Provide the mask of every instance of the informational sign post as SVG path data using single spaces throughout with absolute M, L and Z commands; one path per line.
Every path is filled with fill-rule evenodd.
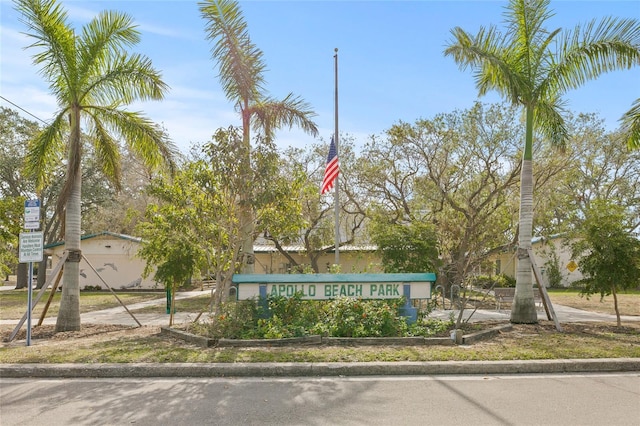
M 31 346 L 31 327 L 33 272 L 33 262 L 41 262 L 43 258 L 43 232 L 34 232 L 34 230 L 40 229 L 40 199 L 25 200 L 24 221 L 24 228 L 32 231 L 28 233 L 21 233 L 19 244 L 19 263 L 28 263 L 28 281 L 27 326 L 27 337 L 26 342 L 27 346 Z
M 24 213 L 24 217 L 25 229 L 31 229 L 31 230 L 40 228 L 40 200 L 26 200 L 24 204 L 25 208 Z
M 39 232 L 20 233 L 19 248 L 19 262 L 22 263 L 41 262 L 43 258 L 43 231 L 37 231 Z

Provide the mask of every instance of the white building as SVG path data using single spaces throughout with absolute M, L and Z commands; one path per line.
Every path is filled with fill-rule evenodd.
M 145 261 L 136 255 L 141 246 L 141 239 L 127 235 L 107 232 L 81 236 L 81 250 L 84 257 L 80 263 L 80 289 L 99 286 L 104 290 L 108 289 L 103 280 L 114 290 L 133 289 L 162 289 L 153 279 L 153 273 L 147 278 L 141 277 L 145 266 Z M 64 241 L 47 245 L 43 247 L 50 258 L 51 269 L 55 267 L 62 257 L 65 249 Z
M 557 266 L 561 276 L 561 286 L 568 287 L 572 283 L 583 278 L 582 274 L 577 263 L 571 260 L 571 251 L 570 247 L 571 241 L 559 235 L 555 235 L 550 237 L 536 237 L 532 239 L 532 249 L 535 261 L 537 265 L 540 269 L 545 287 L 549 287 L 549 271 L 557 259 Z M 515 278 L 516 264 L 516 253 L 514 248 L 506 249 L 501 252 L 490 256 L 490 259 L 493 263 L 495 267 L 495 274 L 503 274 Z

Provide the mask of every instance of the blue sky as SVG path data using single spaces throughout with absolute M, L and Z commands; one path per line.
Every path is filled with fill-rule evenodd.
M 304 98 L 315 110 L 321 138 L 328 141 L 334 127 L 334 48 L 339 48 L 339 127 L 341 132 L 353 135 L 358 143 L 364 143 L 368 135 L 381 133 L 400 120 L 412 122 L 419 118 L 431 118 L 436 114 L 470 107 L 477 98 L 471 71 L 461 72 L 451 58 L 445 58 L 442 53 L 453 27 L 458 26 L 475 34 L 481 25 L 502 24 L 505 1 L 480 1 L 243 1 L 241 6 L 253 41 L 265 54 L 267 88 L 271 96 L 281 99 L 291 92 Z M 218 82 L 216 65 L 210 57 L 211 44 L 205 39 L 204 26 L 196 1 L 178 0 L 67 1 L 62 2 L 77 30 L 101 10 L 114 9 L 132 14 L 142 34 L 142 41 L 134 50 L 150 57 L 171 88 L 164 101 L 140 104 L 131 109 L 142 110 L 153 120 L 164 125 L 179 148 L 185 153 L 192 142 L 205 142 L 217 128 L 239 124 L 239 117 L 225 97 Z M 20 33 L 26 31 L 10 1 L 0 0 L 0 95 L 44 120 L 50 119 L 56 109 L 47 85 L 30 61 L 35 49 L 23 49 L 30 41 Z M 596 112 L 603 118 L 608 129 L 615 130 L 619 118 L 640 95 L 640 68 L 607 74 L 566 95 L 568 109 L 577 112 Z M 636 0 L 616 1 L 577 1 L 557 0 L 550 3 L 555 15 L 548 27 L 570 29 L 591 19 L 608 16 L 640 18 L 640 2 Z M 314 139 L 297 130 L 279 132 L 277 144 L 282 148 L 312 143 Z M 496 94 L 483 97 L 484 102 L 500 101 Z M 0 105 L 14 107 L 1 98 Z

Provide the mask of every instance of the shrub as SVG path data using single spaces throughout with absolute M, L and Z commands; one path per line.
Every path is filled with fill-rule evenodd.
M 548 280 L 550 288 L 563 288 L 562 282 L 563 280 L 562 274 L 560 270 L 560 262 L 559 257 L 553 248 L 549 254 L 549 257 L 545 265 Z
M 102 289 L 102 287 L 98 285 L 88 285 L 83 287 L 82 291 L 101 291 Z
M 469 279 L 470 284 L 474 287 L 485 289 L 488 289 L 494 287 L 515 287 L 516 283 L 515 278 L 510 277 L 504 274 L 493 275 L 495 276 L 480 275 L 474 276 Z
M 221 304 L 217 315 L 210 316 L 210 322 L 196 323 L 192 325 L 192 329 L 200 334 L 213 338 L 246 339 L 259 337 L 256 331 L 258 325 L 259 311 L 258 305 L 251 299 L 246 301 L 230 302 Z
M 327 306 L 328 335 L 334 337 L 395 337 L 405 335 L 408 327 L 405 319 L 398 314 L 398 308 L 402 303 L 402 299 L 386 300 L 367 300 L 348 298 L 339 298 L 331 301 Z
M 417 324 L 408 325 L 404 317 L 399 315 L 399 307 L 404 303 L 403 299 L 385 300 L 366 300 L 350 298 L 342 298 L 324 301 L 310 301 L 301 299 L 301 294 L 290 298 L 278 297 L 268 297 L 270 315 L 267 319 L 256 300 L 226 303 L 222 305 L 219 314 L 210 317 L 210 322 L 192 325 L 191 329 L 198 333 L 214 338 L 248 339 L 253 338 L 279 338 L 300 337 L 318 334 L 331 337 L 384 337 L 429 336 L 445 331 L 451 327 L 452 323 L 435 319 L 425 319 L 428 309 L 419 309 Z

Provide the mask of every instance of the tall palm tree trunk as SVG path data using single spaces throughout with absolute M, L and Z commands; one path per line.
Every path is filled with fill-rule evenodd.
M 70 130 L 67 175 L 69 185 L 64 187 L 62 197 L 66 199 L 65 208 L 65 248 L 69 255 L 65 263 L 63 271 L 63 284 L 61 302 L 56 324 L 56 332 L 71 331 L 80 331 L 80 300 L 79 281 L 81 254 L 81 189 L 82 183 L 81 160 L 80 109 L 77 105 L 71 108 L 70 117 Z
M 82 176 L 79 172 L 74 180 L 68 200 L 66 204 L 65 223 L 65 247 L 69 255 L 63 269 L 63 281 L 61 303 L 56 324 L 56 332 L 69 331 L 76 331 L 80 330 L 80 318 L 79 281 L 81 253 L 80 241 L 81 225 L 81 184 Z
M 242 159 L 244 175 L 242 178 L 244 182 L 242 184 L 245 189 L 241 195 L 239 220 L 240 218 L 240 229 L 242 245 L 242 274 L 252 274 L 255 272 L 254 265 L 255 261 L 253 248 L 255 228 L 255 222 L 250 191 L 249 191 L 251 179 L 251 158 L 250 121 L 249 103 L 246 99 L 242 110 L 243 126 L 243 146 L 244 154 Z
M 529 252 L 532 246 L 533 210 L 533 173 L 532 150 L 533 128 L 533 107 L 527 107 L 526 139 L 521 174 L 520 212 L 519 221 L 519 237 L 517 257 L 516 286 L 514 301 L 512 306 L 510 322 L 515 323 L 521 323 L 530 324 L 537 323 L 537 314 L 534 301 L 532 267 Z

